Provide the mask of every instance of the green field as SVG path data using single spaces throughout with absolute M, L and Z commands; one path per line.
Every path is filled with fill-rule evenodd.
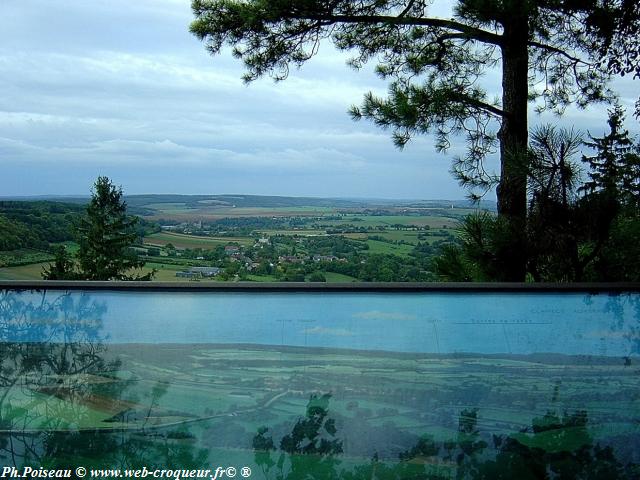
M 252 281 L 272 281 L 271 277 L 254 276 L 247 262 L 271 262 L 284 274 L 302 275 L 310 276 L 309 264 L 301 267 L 279 257 L 290 255 L 308 256 L 334 254 L 344 261 L 353 261 L 357 255 L 376 254 L 392 255 L 399 257 L 391 261 L 419 267 L 404 270 L 399 280 L 428 281 L 434 276 L 425 266 L 424 256 L 437 255 L 437 249 L 413 249 L 419 243 L 431 244 L 451 240 L 456 235 L 462 215 L 474 211 L 468 208 L 446 208 L 446 202 L 430 202 L 438 207 L 422 207 L 420 202 L 406 206 L 385 201 L 380 204 L 350 201 L 233 195 L 213 196 L 146 195 L 132 197 L 134 211 L 148 220 L 166 219 L 176 230 L 166 229 L 157 233 L 159 225 L 145 224 L 143 244 L 133 247 L 149 263 L 143 273 L 158 269 L 155 281 L 189 281 L 174 276 L 176 272 L 194 266 L 218 266 L 235 272 L 239 266 L 241 278 L 249 274 Z M 16 251 L 0 252 L 0 279 L 40 279 L 43 262 L 53 260 L 52 252 Z M 243 246 L 242 255 L 232 258 L 221 251 L 212 251 L 231 244 Z M 78 244 L 68 241 L 63 243 L 52 243 L 51 247 L 63 245 L 71 255 L 77 254 Z M 265 249 L 253 248 L 258 236 L 272 239 Z M 326 278 L 330 282 L 352 281 L 351 277 L 344 278 L 331 274 Z M 174 252 L 165 248 L 169 243 L 182 252 Z M 192 251 L 197 249 L 208 250 L 206 254 Z M 230 261 L 242 261 L 231 268 Z M 368 248 L 362 250 L 354 240 Z M 369 278 L 380 278 L 375 274 L 367 274 Z M 357 272 L 358 264 L 348 271 Z M 342 243 L 340 236 L 351 241 Z M 229 221 L 216 223 L 221 218 Z M 409 256 L 416 251 L 415 259 Z
M 447 237 L 448 230 L 437 229 L 433 229 L 428 231 L 426 236 L 425 232 L 407 231 L 387 231 L 375 234 L 392 241 L 403 241 L 415 245 L 420 242 L 427 242 L 432 239 L 441 239 Z M 420 235 L 424 238 L 419 238 Z
M 271 275 L 250 275 L 252 274 L 247 275 L 247 281 L 260 282 L 277 282 L 278 280 L 275 276 Z
M 359 280 L 351 276 L 333 272 L 323 272 L 324 275 L 328 283 L 345 283 L 358 282 Z
M 44 267 L 49 265 L 49 261 L 48 262 L 40 263 L 11 267 L 6 267 L 0 268 L 0 280 L 41 280 L 42 278 L 41 274 Z
M 154 281 L 188 282 L 192 280 L 189 279 L 176 277 L 176 272 L 186 270 L 189 268 L 185 266 L 175 265 L 152 262 L 147 262 L 144 268 L 142 269 L 143 273 L 147 273 L 154 269 L 156 270 Z
M 335 213 L 336 209 L 329 207 L 297 206 L 285 207 L 234 207 L 211 204 L 201 203 L 190 205 L 183 203 L 150 203 L 152 204 L 141 205 L 141 207 L 153 210 L 153 214 L 144 216 L 151 220 L 156 220 L 160 219 L 185 221 L 204 220 L 214 220 L 223 218 L 252 217 L 260 216 L 267 217 L 318 216 Z
M 55 257 L 49 252 L 31 249 L 17 249 L 19 250 L 4 251 L 0 251 L 0 267 L 17 266 L 43 262 L 52 260 Z
M 163 246 L 172 243 L 176 248 L 185 249 L 187 248 L 192 249 L 198 248 L 207 249 L 215 248 L 221 245 L 223 246 L 232 243 L 236 243 L 240 245 L 252 245 L 254 241 L 248 237 L 208 237 L 188 235 L 169 232 L 161 232 L 144 237 L 144 244 L 148 245 Z
M 376 240 L 367 240 L 366 244 L 370 247 L 365 253 L 374 254 L 392 254 L 400 256 L 408 256 L 411 251 L 413 250 L 413 246 L 409 245 L 400 244 L 398 245 L 390 243 L 380 241 Z
M 359 227 L 390 227 L 394 225 L 411 226 L 421 227 L 428 226 L 431 228 L 442 228 L 445 226 L 449 228 L 455 228 L 458 226 L 460 217 L 453 218 L 431 215 L 418 216 L 416 215 L 389 215 L 379 216 L 358 214 L 353 216 L 347 216 L 340 220 L 319 220 L 318 223 L 331 226 L 337 226 L 349 224 Z M 359 219 L 354 221 L 354 218 Z
M 326 235 L 326 230 L 322 229 L 313 229 L 305 228 L 303 229 L 285 229 L 279 230 L 265 229 L 261 229 L 257 230 L 260 234 L 268 236 L 280 235 L 291 236 L 322 236 Z
M 13 267 L 8 267 L 0 268 L 0 280 L 42 280 L 41 274 L 44 267 L 48 266 L 50 262 L 34 264 Z M 175 277 L 175 272 L 188 269 L 188 267 L 176 265 L 171 265 L 159 263 L 148 262 L 144 268 L 140 271 L 134 272 L 145 274 L 150 272 L 154 267 L 157 271 L 154 280 L 157 281 L 189 282 L 189 279 Z M 212 281 L 203 279 L 202 281 Z
M 414 231 L 394 230 L 386 231 L 374 234 L 391 241 L 403 241 L 414 245 L 423 240 L 419 240 L 419 236 L 423 234 L 423 232 Z
M 174 221 L 210 221 L 225 218 L 264 217 L 319 217 L 316 223 L 334 227 L 351 223 L 357 226 L 372 227 L 380 226 L 385 227 L 396 224 L 421 226 L 428 226 L 432 228 L 455 227 L 459 219 L 476 210 L 469 208 L 445 208 L 441 207 L 427 208 L 410 208 L 398 205 L 389 204 L 379 207 L 391 213 L 398 212 L 398 214 L 370 215 L 361 211 L 364 207 L 375 208 L 363 201 L 360 208 L 346 208 L 338 206 L 341 202 L 334 202 L 336 206 L 299 205 L 301 199 L 295 199 L 298 205 L 282 206 L 245 206 L 242 197 L 238 197 L 240 205 L 229 205 L 234 202 L 233 197 L 226 196 L 223 201 L 216 199 L 209 200 L 205 199 L 189 202 L 180 202 L 174 201 L 160 202 L 156 199 L 148 203 L 136 201 L 136 207 L 152 212 L 144 216 L 150 220 L 164 219 Z M 322 217 L 342 215 L 340 220 L 322 218 Z

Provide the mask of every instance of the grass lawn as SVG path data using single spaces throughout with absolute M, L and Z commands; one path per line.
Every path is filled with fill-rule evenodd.
M 275 276 L 271 275 L 247 275 L 247 280 L 257 282 L 278 282 L 278 281 Z
M 43 267 L 48 266 L 50 262 L 44 262 L 42 263 L 38 263 L 13 267 L 0 268 L 0 280 L 41 280 L 42 278 L 41 274 Z
M 147 262 L 144 268 L 142 269 L 143 273 L 149 273 L 154 268 L 156 269 L 156 273 L 152 281 L 161 282 L 191 282 L 195 281 L 204 282 L 213 282 L 220 281 L 216 277 L 208 278 L 201 278 L 197 280 L 193 280 L 186 278 L 176 277 L 176 272 L 189 270 L 190 266 L 184 265 L 175 265 L 151 262 Z
M 189 279 L 176 277 L 175 274 L 179 271 L 188 270 L 188 266 L 173 265 L 165 264 L 160 263 L 148 262 L 143 269 L 145 273 L 150 272 L 152 268 L 155 268 L 157 271 L 154 277 L 154 281 L 171 281 L 186 282 L 190 281 Z
M 413 249 L 413 245 L 397 245 L 379 241 L 375 240 L 368 240 L 367 243 L 369 246 L 369 250 L 363 252 L 363 253 L 376 254 L 391 254 L 401 256 L 408 256 Z
M 0 280 L 42 280 L 41 274 L 43 267 L 48 266 L 49 262 L 38 263 L 14 267 L 10 267 L 0 268 Z M 143 273 L 149 273 L 154 266 L 159 270 L 154 280 L 163 281 L 175 281 L 188 280 L 175 277 L 175 272 L 183 268 L 179 266 L 155 264 L 149 264 L 143 269 Z M 173 270 L 168 267 L 174 268 Z
M 0 268 L 0 280 L 42 280 L 41 276 L 42 268 L 49 265 L 49 262 L 32 264 L 21 266 Z M 175 272 L 190 268 L 186 266 L 164 264 L 149 262 L 142 270 L 143 274 L 149 273 L 152 268 L 156 268 L 157 272 L 154 278 L 154 281 L 166 282 L 170 281 L 175 282 L 189 282 L 189 279 L 176 277 Z M 204 279 L 200 281 L 213 281 L 209 279 Z M 134 273 L 141 273 L 139 271 Z
M 333 272 L 323 272 L 328 283 L 341 283 L 358 282 L 359 280 L 351 276 Z
M 411 244 L 416 245 L 419 241 L 418 236 L 424 232 L 412 231 L 393 230 L 380 233 L 373 234 L 392 241 L 404 241 Z

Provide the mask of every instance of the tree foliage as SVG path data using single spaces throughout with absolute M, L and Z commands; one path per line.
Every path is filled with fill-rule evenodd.
M 101 176 L 95 182 L 92 197 L 87 209 L 87 218 L 81 224 L 78 230 L 80 248 L 78 254 L 79 265 L 84 277 L 89 280 L 137 280 L 148 279 L 150 276 L 141 276 L 131 275 L 130 271 L 142 268 L 144 264 L 131 248 L 137 238 L 135 230 L 137 219 L 126 214 L 126 204 L 122 198 L 123 193 L 121 188 L 116 188 L 107 177 Z
M 629 203 L 640 206 L 640 167 L 638 147 L 630 136 L 629 131 L 624 128 L 625 115 L 623 108 L 618 105 L 609 113 L 608 125 L 611 132 L 599 138 L 591 136 L 586 145 L 596 152 L 593 156 L 584 156 L 582 161 L 588 164 L 589 170 L 589 180 L 581 189 L 590 192 L 595 192 L 599 191 L 605 194 L 615 196 L 621 203 Z
M 144 267 L 144 261 L 140 260 L 132 247 L 138 237 L 136 230 L 137 218 L 128 216 L 126 212 L 126 203 L 123 199 L 122 188 L 116 188 L 107 177 L 100 176 L 94 185 L 91 199 L 86 210 L 86 218 L 83 218 L 76 232 L 80 247 L 77 256 L 77 265 L 63 248 L 57 251 L 55 262 L 43 271 L 43 278 L 52 280 L 69 279 L 96 280 L 150 280 L 155 272 L 143 275 L 131 273 Z
M 42 278 L 46 280 L 76 280 L 81 279 L 80 273 L 76 271 L 75 264 L 73 258 L 63 245 L 56 247 L 54 262 L 43 268 L 42 273 Z
M 580 9 L 586 12 L 586 21 L 584 25 L 585 34 L 592 40 L 600 58 L 600 65 L 611 74 L 621 76 L 632 75 L 635 80 L 640 79 L 640 3 L 635 0 L 584 0 L 580 2 L 574 2 L 573 8 Z M 635 116 L 640 118 L 640 97 L 636 104 Z
M 227 44 L 246 67 L 245 81 L 250 81 L 268 74 L 277 80 L 286 79 L 291 66 L 299 66 L 316 54 L 323 40 L 330 40 L 339 49 L 354 52 L 350 65 L 358 69 L 370 62 L 377 62 L 376 72 L 389 83 L 389 95 L 383 99 L 368 92 L 361 106 L 352 108 L 352 117 L 370 119 L 381 127 L 392 130 L 395 144 L 402 148 L 415 134 L 434 134 L 438 151 L 447 150 L 453 134 L 465 136 L 468 146 L 466 154 L 454 160 L 453 171 L 457 179 L 477 197 L 497 185 L 498 210 L 515 231 L 522 229 L 527 216 L 528 104 L 534 101 L 539 110 L 562 112 L 570 103 L 583 107 L 612 96 L 606 87 L 607 72 L 603 69 L 593 45 L 593 37 L 585 26 L 593 19 L 593 11 L 586 4 L 569 0 L 460 0 L 454 3 L 453 18 L 445 19 L 430 15 L 431 0 L 251 0 L 193 0 L 192 6 L 196 19 L 191 26 L 192 32 L 205 42 L 210 53 L 219 53 Z M 520 240 L 515 238 L 507 279 L 523 280 L 526 259 L 518 253 Z M 482 77 L 492 69 L 501 73 L 501 84 L 494 95 L 483 87 Z M 488 170 L 483 160 L 497 148 L 500 153 L 501 165 L 499 174 Z
M 636 240 L 640 230 L 640 197 L 638 190 L 640 183 L 640 147 L 622 126 L 624 118 L 622 110 L 617 107 L 609 112 L 609 132 L 601 137 L 590 136 L 585 144 L 595 152 L 592 156 L 582 156 L 582 164 L 586 166 L 584 182 L 580 181 L 580 165 L 576 158 L 582 145 L 581 136 L 572 131 L 562 130 L 551 127 L 542 127 L 533 132 L 531 146 L 528 176 L 530 193 L 527 220 L 522 235 L 528 273 L 534 281 L 638 281 L 640 277 L 640 248 Z M 504 265 L 500 264 L 500 249 L 510 247 L 508 237 L 518 233 L 510 231 L 502 218 L 485 213 L 468 216 L 461 226 L 460 245 L 449 245 L 435 261 L 435 267 L 441 277 L 450 280 L 504 280 Z
M 0 250 L 14 250 L 24 248 L 31 248 L 48 251 L 50 242 L 61 242 L 73 239 L 72 231 L 82 215 L 82 208 L 77 205 L 56 202 L 44 201 L 29 202 L 25 201 L 0 201 Z

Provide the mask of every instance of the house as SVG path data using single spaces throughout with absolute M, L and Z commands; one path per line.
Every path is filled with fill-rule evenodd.
M 236 253 L 237 253 L 240 251 L 240 247 L 233 245 L 228 245 L 224 247 L 225 254 L 230 255 Z
M 217 267 L 192 267 L 187 271 L 182 271 L 176 272 L 175 276 L 179 278 L 199 279 L 200 278 L 210 278 L 216 276 L 223 270 Z
M 198 279 L 202 276 L 198 273 L 187 271 L 179 271 L 174 275 L 179 278 Z
M 252 271 L 257 269 L 260 268 L 261 264 L 258 262 L 248 262 L 245 266 L 247 270 L 248 271 Z
M 337 257 L 333 255 L 314 255 L 313 257 L 313 261 L 316 262 L 328 262 L 339 261 L 338 257 Z
M 221 268 L 215 267 L 191 267 L 189 270 L 190 273 L 194 273 L 199 274 L 203 277 L 213 277 L 221 273 Z
M 304 261 L 309 259 L 309 257 L 301 257 L 289 255 L 283 255 L 285 256 L 280 256 L 278 257 L 279 263 L 286 263 L 303 264 L 306 262 Z

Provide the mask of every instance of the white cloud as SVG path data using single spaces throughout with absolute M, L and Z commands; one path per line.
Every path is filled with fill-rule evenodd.
M 354 333 L 346 329 L 336 328 L 315 327 L 308 329 L 306 329 L 302 332 L 311 335 L 334 336 L 338 336 L 343 337 L 350 336 L 354 336 Z
M 259 170 L 285 170 L 292 174 L 299 172 L 309 173 L 316 172 L 325 173 L 359 171 L 366 167 L 366 161 L 356 155 L 325 148 L 302 150 L 287 149 L 279 150 L 259 150 L 252 152 L 243 152 L 214 148 L 192 147 L 175 143 L 167 139 L 159 141 L 135 141 L 119 139 L 85 143 L 64 147 L 59 146 L 47 148 L 14 139 L 0 137 L 0 155 L 7 160 L 27 165 L 49 164 L 58 165 L 62 162 L 70 166 L 77 165 L 122 165 L 129 166 L 133 164 L 155 167 L 172 165 L 193 166 L 208 166 L 218 169 L 241 171 L 246 169 Z
M 227 53 L 211 58 L 200 42 L 187 31 L 192 17 L 189 0 L 58 0 L 2 0 L 0 6 L 0 160 L 3 166 L 1 192 L 44 193 L 86 192 L 85 180 L 108 168 L 122 175 L 121 183 L 135 185 L 139 192 L 167 191 L 192 193 L 199 180 L 192 177 L 214 178 L 200 188 L 214 189 L 243 188 L 245 193 L 306 194 L 320 195 L 461 198 L 464 194 L 448 173 L 451 156 L 464 153 L 464 141 L 454 138 L 447 156 L 436 154 L 431 137 L 416 138 L 401 152 L 393 147 L 389 134 L 366 122 L 352 122 L 346 112 L 349 105 L 361 103 L 362 95 L 370 89 L 383 96 L 387 86 L 372 74 L 370 66 L 356 73 L 344 64 L 350 52 L 337 52 L 328 44 L 299 71 L 293 70 L 289 79 L 276 84 L 266 77 L 246 86 L 240 79 L 244 68 Z M 605 123 L 606 111 L 595 109 L 584 112 L 569 111 L 563 122 L 594 130 Z M 620 87 L 626 104 L 634 101 L 637 83 L 621 82 Z M 54 176 L 54 167 L 82 169 L 83 175 Z M 55 176 L 58 192 L 46 191 Z M 168 168 L 173 172 L 169 180 L 161 175 Z M 496 80 L 491 71 L 485 80 L 490 84 Z M 447 8 L 435 12 L 446 18 Z M 547 120 L 532 117 L 532 124 Z

